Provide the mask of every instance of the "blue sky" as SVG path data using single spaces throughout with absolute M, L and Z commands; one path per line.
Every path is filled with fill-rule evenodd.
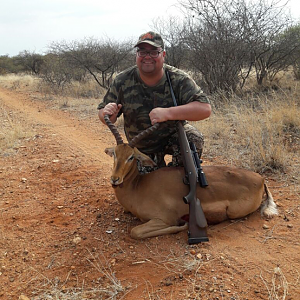
M 152 20 L 158 17 L 166 17 L 169 15 L 177 15 L 181 12 L 176 8 L 177 0 L 64 0 L 7 0 L 1 2 L 0 19 L 0 55 L 16 55 L 21 51 L 26 50 L 33 51 L 37 53 L 44 53 L 52 42 L 82 40 L 86 37 L 92 37 L 96 38 L 109 37 L 113 39 L 121 41 L 130 38 L 137 39 L 140 34 L 149 30 Z M 291 9 L 292 15 L 300 20 L 300 0 L 290 0 L 288 5 Z

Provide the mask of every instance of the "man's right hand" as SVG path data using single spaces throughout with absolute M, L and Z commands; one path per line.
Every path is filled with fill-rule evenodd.
M 104 117 L 104 115 L 109 115 L 112 123 L 115 123 L 116 120 L 119 112 L 122 107 L 122 105 L 120 104 L 117 105 L 116 103 L 108 103 L 104 108 L 99 110 L 99 117 L 101 121 L 105 124 Z

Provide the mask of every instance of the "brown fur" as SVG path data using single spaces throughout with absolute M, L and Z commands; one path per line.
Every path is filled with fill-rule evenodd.
M 145 223 L 132 229 L 131 234 L 133 238 L 139 239 L 178 232 L 186 229 L 187 225 L 181 226 L 182 218 L 189 213 L 189 206 L 185 204 L 182 198 L 188 194 L 189 187 L 183 183 L 184 173 L 184 168 L 167 167 L 159 169 L 148 174 L 140 175 L 138 172 L 136 159 L 138 159 L 145 165 L 153 166 L 153 161 L 135 148 L 134 149 L 125 143 L 114 148 L 106 149 L 106 153 L 115 157 L 111 181 L 115 188 L 115 193 L 118 200 L 125 210 L 129 211 Z M 197 196 L 201 203 L 204 213 L 209 224 L 219 223 L 228 219 L 241 218 L 253 212 L 259 208 L 262 202 L 265 191 L 265 186 L 264 179 L 258 174 L 247 170 L 224 166 L 204 166 L 203 169 L 208 181 L 209 186 L 205 188 L 197 187 Z M 267 196 L 265 209 L 272 207 L 271 212 L 267 212 L 269 217 L 277 213 L 271 193 L 266 189 Z

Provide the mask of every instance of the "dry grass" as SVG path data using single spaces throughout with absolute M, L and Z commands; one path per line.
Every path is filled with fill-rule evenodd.
M 62 283 L 59 283 L 55 280 L 51 280 L 46 277 L 47 284 L 36 289 L 34 294 L 37 294 L 31 299 L 36 300 L 58 300 L 56 299 L 65 300 L 71 300 L 94 299 L 109 299 L 114 300 L 119 293 L 112 284 L 105 287 L 101 286 L 97 286 L 94 288 L 85 288 L 84 285 L 80 287 L 76 287 L 68 288 L 64 287 Z M 67 282 L 63 282 L 64 284 Z
M 14 90 L 19 90 L 33 92 L 37 92 L 42 94 L 44 98 L 49 99 L 59 98 L 64 97 L 69 97 L 73 99 L 86 98 L 94 98 L 101 99 L 106 90 L 99 86 L 96 82 L 92 80 L 88 80 L 81 82 L 74 81 L 65 85 L 63 88 L 58 88 L 50 84 L 45 82 L 40 78 L 36 76 L 24 74 L 9 74 L 0 76 L 0 85 L 6 88 Z
M 260 273 L 260 277 L 264 284 L 268 292 L 268 299 L 271 300 L 285 300 L 287 295 L 288 295 L 288 287 L 289 285 L 287 281 L 285 276 L 282 271 L 279 267 L 276 267 L 272 276 L 271 282 L 270 286 L 267 282 Z
M 39 90 L 44 96 L 50 95 L 61 96 L 75 98 L 79 99 L 86 98 L 95 98 L 100 99 L 106 91 L 101 87 L 93 80 L 87 80 L 82 82 L 74 81 L 63 86 L 63 88 L 58 88 L 52 85 L 41 80 L 39 80 Z
M 2 154 L 7 155 L 11 153 L 14 149 L 18 148 L 18 147 L 23 139 L 26 139 L 34 136 L 34 132 L 32 128 L 29 127 L 24 123 L 20 119 L 16 118 L 12 112 L 8 112 L 3 106 L 0 106 L 0 122 L 1 126 L 0 131 L 0 150 Z
M 40 83 L 40 79 L 31 75 L 21 74 L 10 74 L 6 75 L 0 76 L 0 83 L 3 87 L 14 90 L 38 91 Z
M 100 299 L 115 300 L 126 292 L 121 283 L 116 277 L 112 269 L 111 263 L 109 262 L 101 252 L 96 256 L 92 254 L 92 252 L 87 249 L 87 255 L 86 259 L 91 266 L 92 271 L 98 279 L 93 288 L 87 287 L 85 281 L 81 282 L 77 281 L 75 288 L 73 282 L 70 284 L 71 279 L 70 279 L 72 271 L 67 274 L 66 278 L 58 278 L 60 277 L 49 278 L 43 274 L 43 273 L 32 267 L 28 271 L 28 280 L 27 285 L 33 285 L 34 287 L 33 296 L 29 299 L 36 300 L 72 300 L 95 299 Z M 30 295 L 24 295 L 26 299 Z M 73 286 L 69 287 L 69 285 Z
M 212 116 L 207 120 L 196 123 L 196 127 L 205 134 L 205 143 L 204 158 L 214 159 L 215 157 L 219 157 L 228 163 L 250 169 L 262 173 L 269 170 L 273 172 L 283 173 L 288 171 L 297 172 L 297 165 L 295 165 L 295 159 L 299 156 L 300 136 L 300 109 L 299 105 L 300 101 L 300 89 L 294 96 L 292 92 L 287 94 L 283 92 L 273 93 L 267 95 L 261 94 L 251 98 L 228 99 L 222 108 L 214 109 Z

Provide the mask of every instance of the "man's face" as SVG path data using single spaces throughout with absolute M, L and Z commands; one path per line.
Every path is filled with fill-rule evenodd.
M 159 51 L 158 57 L 156 58 L 151 57 L 149 53 L 144 57 L 140 57 L 137 52 L 136 57 L 136 63 L 138 67 L 140 72 L 146 75 L 150 75 L 151 74 L 155 75 L 156 74 L 162 70 L 164 61 L 165 53 L 161 48 L 157 48 L 151 45 L 146 43 L 139 44 L 138 51 L 144 51 L 142 50 L 149 51 Z

